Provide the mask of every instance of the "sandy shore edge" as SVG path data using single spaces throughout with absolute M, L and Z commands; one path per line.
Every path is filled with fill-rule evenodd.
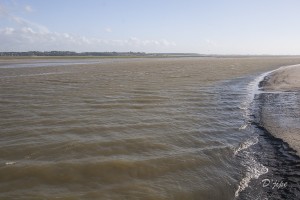
M 265 92 L 273 92 L 277 93 L 284 92 L 296 92 L 296 93 L 300 92 L 300 64 L 296 65 L 279 68 L 278 70 L 275 70 L 265 77 L 261 84 L 261 89 Z M 296 125 L 290 125 L 284 121 L 284 116 L 271 116 L 275 113 L 266 112 L 268 113 L 263 113 L 263 117 L 262 120 L 265 127 L 271 134 L 277 138 L 279 138 L 288 143 L 290 147 L 296 151 L 298 156 L 300 156 L 300 124 Z M 277 104 L 273 106 L 278 106 Z
M 263 84 L 262 87 L 264 91 L 300 91 L 300 64 L 298 65 L 294 65 L 280 68 L 277 70 L 275 70 L 268 75 L 265 79 Z

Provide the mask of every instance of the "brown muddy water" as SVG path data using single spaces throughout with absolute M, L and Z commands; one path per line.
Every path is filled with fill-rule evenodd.
M 256 155 L 254 146 L 261 144 L 259 130 L 250 124 L 251 106 L 258 83 L 257 78 L 262 73 L 282 66 L 300 63 L 300 58 L 292 57 L 254 57 L 250 58 L 153 58 L 82 60 L 1 60 L 0 68 L 0 199 L 151 199 L 155 200 L 164 199 L 253 199 L 257 193 L 248 187 L 252 184 L 257 188 L 262 188 L 261 182 L 257 181 L 260 176 L 271 172 L 267 165 L 262 163 Z M 270 148 L 266 151 L 276 151 Z

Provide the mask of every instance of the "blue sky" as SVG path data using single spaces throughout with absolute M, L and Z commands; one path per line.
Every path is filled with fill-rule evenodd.
M 67 50 L 80 52 L 85 51 L 132 51 L 155 52 L 190 52 L 208 54 L 300 54 L 300 0 L 180 0 L 68 0 L 0 0 L 0 51 L 24 51 L 37 50 L 41 51 L 58 50 Z

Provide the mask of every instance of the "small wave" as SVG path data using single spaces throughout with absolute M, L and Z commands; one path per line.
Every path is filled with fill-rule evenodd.
M 241 125 L 239 129 L 239 130 L 243 130 L 247 128 L 249 124 L 250 123 L 246 123 L 242 125 Z
M 254 99 L 257 94 L 261 93 L 260 88 L 261 83 L 263 82 L 268 75 L 278 70 L 290 68 L 297 66 L 299 66 L 299 64 L 297 65 L 293 65 L 283 66 L 277 69 L 270 71 L 264 73 L 258 76 L 252 81 L 248 84 L 247 89 L 248 92 L 246 93 L 248 94 L 244 102 L 241 103 L 239 107 L 244 112 L 245 122 L 239 129 L 241 130 L 246 129 L 246 128 L 251 122 L 251 110 L 250 108 L 252 103 Z M 268 92 L 264 91 L 264 93 L 279 93 L 277 92 Z
M 254 152 L 250 151 L 246 151 L 249 147 L 258 143 L 258 136 L 249 139 L 239 145 L 234 151 L 234 156 L 239 154 L 243 158 L 241 163 L 246 169 L 245 177 L 241 180 L 235 193 L 235 197 L 237 198 L 241 192 L 247 188 L 249 184 L 252 179 L 258 179 L 262 175 L 268 173 L 268 168 L 262 164 L 257 161 L 254 156 Z M 251 106 L 254 99 L 257 94 L 261 93 L 260 89 L 261 83 L 265 80 L 267 76 L 275 71 L 282 69 L 293 67 L 298 65 L 291 65 L 287 66 L 283 66 L 275 70 L 270 71 L 264 73 L 257 77 L 251 82 L 248 85 L 247 89 L 248 91 L 248 95 L 245 101 L 240 105 L 240 109 L 244 111 L 245 122 L 239 129 L 241 130 L 246 129 L 251 122 Z
M 13 165 L 17 163 L 13 161 L 8 161 L 10 162 L 6 162 L 5 165 Z
M 16 63 L 8 64 L 0 66 L 0 69 L 7 69 L 20 68 L 24 68 L 41 67 L 47 67 L 64 66 L 70 65 L 91 64 L 97 64 L 102 62 L 103 64 L 103 61 L 96 60 L 94 61 L 90 60 L 84 61 L 77 61 L 77 62 L 65 60 L 59 61 L 52 60 L 54 61 L 48 62 L 42 62 L 44 61 L 38 62 L 20 63 Z
M 234 151 L 234 156 L 240 155 L 243 158 L 241 163 L 246 169 L 245 175 L 239 183 L 238 188 L 235 193 L 235 197 L 237 198 L 241 192 L 247 188 L 249 184 L 252 179 L 258 179 L 262 175 L 268 172 L 268 168 L 263 165 L 257 161 L 251 151 L 246 151 L 250 147 L 258 143 L 258 136 L 254 136 L 241 143 Z M 257 77 L 247 85 L 247 96 L 244 102 L 242 102 L 239 108 L 244 111 L 243 115 L 245 119 L 244 124 L 240 126 L 239 130 L 243 130 L 247 128 L 251 123 L 251 113 L 252 115 L 251 106 L 255 98 L 255 95 L 259 93 L 259 83 L 264 80 L 264 78 L 271 72 L 266 72 Z
M 1 76 L 0 78 L 10 78 L 21 77 L 25 77 L 40 76 L 51 75 L 62 74 L 69 73 L 67 72 L 48 72 L 50 73 L 46 73 L 32 74 L 22 75 L 8 76 Z
M 246 121 L 249 121 L 250 119 L 250 113 L 251 115 L 250 108 L 252 103 L 254 99 L 256 94 L 259 93 L 259 84 L 269 72 L 266 72 L 257 77 L 252 81 L 248 84 L 247 89 L 247 94 L 248 94 L 244 102 L 242 102 L 239 108 L 242 110 L 244 110 L 244 116 L 246 119 Z
M 253 145 L 257 144 L 258 142 L 258 137 L 256 136 L 254 137 L 249 139 L 239 145 L 239 147 L 234 150 L 234 156 L 236 156 L 239 152 L 248 148 Z
M 239 196 L 240 192 L 247 188 L 249 184 L 252 179 L 257 179 L 262 175 L 267 173 L 269 169 L 257 161 L 253 155 L 249 152 L 245 151 L 243 157 L 244 155 L 244 160 L 242 163 L 243 166 L 245 166 L 247 171 L 244 178 L 240 181 L 238 188 L 235 193 L 235 197 L 237 198 Z
M 246 89 L 247 91 L 247 96 L 246 96 L 244 101 L 240 104 L 239 109 L 242 110 L 243 110 L 244 123 L 239 127 L 239 130 L 245 130 L 251 123 L 251 106 L 256 94 L 258 93 L 259 89 L 259 83 L 263 80 L 267 73 L 265 73 L 257 77 L 252 81 L 248 84 Z

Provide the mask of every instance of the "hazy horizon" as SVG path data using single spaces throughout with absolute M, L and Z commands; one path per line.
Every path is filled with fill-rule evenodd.
M 17 0 L 0 0 L 0 32 L 1 52 L 15 51 L 19 52 L 28 51 L 55 51 L 96 52 L 120 52 L 173 53 L 189 53 L 227 55 L 300 55 L 299 21 L 300 15 L 297 9 L 300 5 L 300 1 L 290 0 L 286 1 L 274 0 L 258 1 L 214 0 L 209 2 L 192 0 L 184 1 L 143 1 L 132 0 L 122 1 L 116 0 L 108 1 L 104 0 L 98 1 L 91 0 L 87 2 L 75 0 L 55 1 Z

